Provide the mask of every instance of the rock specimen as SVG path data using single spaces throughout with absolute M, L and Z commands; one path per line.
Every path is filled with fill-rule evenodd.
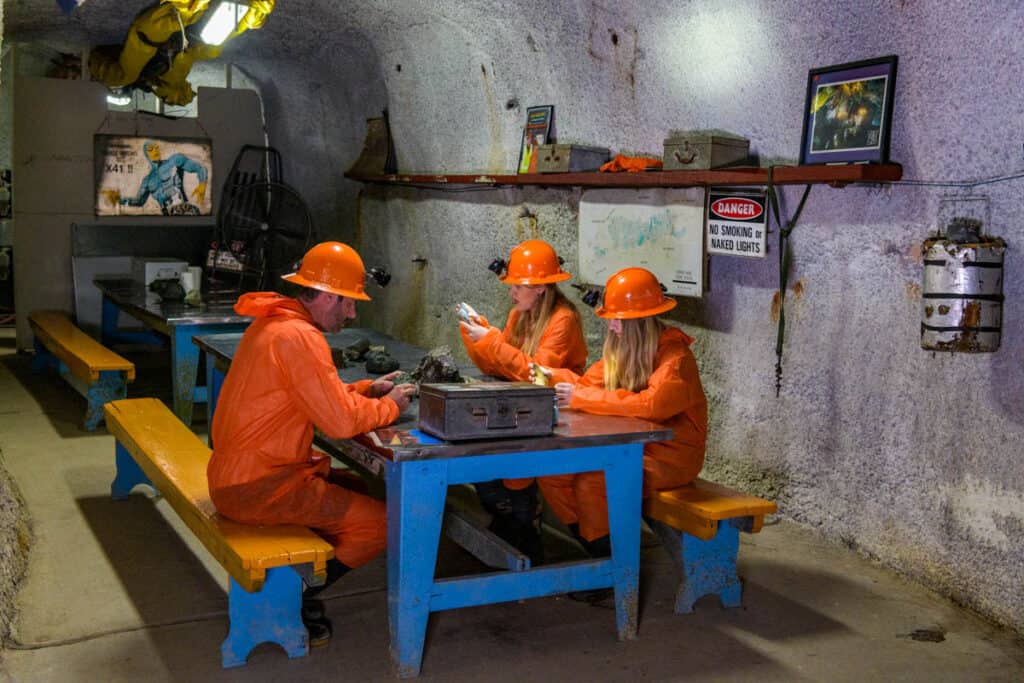
M 440 346 L 431 350 L 420 362 L 416 370 L 412 373 L 412 377 L 420 384 L 449 383 L 461 383 L 463 380 L 453 357 L 451 350 L 448 346 Z
M 368 339 L 364 337 L 358 340 L 344 349 L 345 357 L 349 360 L 355 362 L 363 360 L 367 352 L 370 348 L 370 343 Z
M 393 371 L 399 368 L 399 362 L 390 355 L 385 346 L 372 346 L 365 352 L 365 368 L 368 373 L 375 374 L 385 374 Z
M 332 349 L 331 350 L 332 359 L 336 368 L 341 369 L 347 367 L 348 364 L 345 350 L 341 349 Z
M 402 371 L 393 380 L 394 385 L 407 384 L 412 384 L 417 383 L 415 379 L 410 373 Z

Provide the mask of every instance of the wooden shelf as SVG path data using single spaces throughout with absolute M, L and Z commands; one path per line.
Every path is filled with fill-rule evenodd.
M 492 186 L 513 185 L 599 187 L 612 188 L 666 187 L 745 185 L 755 186 L 767 185 L 769 169 L 761 167 L 734 167 L 715 170 L 667 171 L 628 173 L 602 173 L 598 172 L 506 175 L 486 174 L 415 174 L 371 175 L 346 173 L 344 177 L 363 183 L 424 186 L 477 185 Z M 902 177 L 902 167 L 898 164 L 776 166 L 773 170 L 773 183 L 779 185 L 824 183 L 838 188 L 850 183 L 880 183 L 896 181 Z

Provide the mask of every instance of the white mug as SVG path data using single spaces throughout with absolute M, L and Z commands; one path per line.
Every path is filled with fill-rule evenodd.
M 182 272 L 180 276 L 180 283 L 186 294 L 187 294 L 197 289 L 197 286 L 194 273 L 191 270 Z

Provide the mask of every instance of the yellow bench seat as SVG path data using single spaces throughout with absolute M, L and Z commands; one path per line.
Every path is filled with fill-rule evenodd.
M 326 577 L 326 561 L 333 557 L 333 547 L 310 529 L 298 526 L 263 526 L 238 523 L 221 516 L 210 499 L 206 472 L 211 450 L 158 399 L 140 398 L 110 402 L 105 407 L 108 429 L 131 455 L 144 474 L 210 552 L 242 587 L 251 592 L 261 590 L 267 568 L 305 564 L 312 564 L 314 576 Z
M 128 381 L 133 381 L 135 377 L 134 364 L 113 351 L 107 348 L 77 327 L 70 319 L 67 313 L 59 311 L 38 311 L 30 314 L 29 321 L 34 334 L 74 375 L 86 382 L 94 382 L 99 380 L 101 371 L 122 371 L 126 373 Z
M 35 337 L 35 356 L 33 360 L 33 370 L 38 372 L 46 368 L 54 368 L 72 387 L 86 398 L 88 405 L 84 421 L 85 429 L 94 430 L 103 416 L 103 405 L 109 401 L 127 397 L 127 384 L 135 379 L 135 368 L 133 363 L 103 345 L 85 333 L 74 324 L 67 313 L 60 311 L 37 311 L 29 314 L 29 322 Z
M 697 479 L 691 484 L 673 489 L 655 492 L 644 502 L 643 513 L 681 573 L 681 579 L 676 596 L 675 613 L 692 613 L 695 601 L 706 595 L 718 595 L 723 607 L 737 607 L 741 605 L 742 589 L 736 566 L 739 548 L 739 532 L 755 533 L 761 530 L 765 515 L 776 512 L 777 507 L 774 502 L 746 494 L 706 480 Z
M 116 438 L 117 475 L 112 485 L 112 497 L 125 498 L 136 484 L 147 483 L 155 488 L 229 574 L 229 632 L 221 647 L 223 667 L 244 665 L 248 655 L 260 642 L 278 643 L 291 658 L 308 654 L 308 634 L 300 617 L 303 583 L 320 586 L 326 578 L 326 562 L 334 556 L 334 547 L 308 528 L 290 525 L 270 526 L 240 524 L 218 514 L 210 498 L 206 471 L 212 451 L 159 400 L 151 398 L 116 400 L 105 405 L 107 428 Z
M 710 540 L 717 532 L 719 521 L 746 517 L 750 518 L 749 528 L 743 530 L 749 533 L 755 533 L 761 530 L 765 514 L 776 513 L 777 507 L 775 502 L 749 495 L 729 488 L 725 486 L 697 478 L 692 484 L 673 489 L 654 492 L 644 503 L 645 515 L 703 540 Z

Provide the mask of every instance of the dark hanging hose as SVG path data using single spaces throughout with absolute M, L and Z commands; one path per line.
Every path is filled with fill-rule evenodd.
M 776 345 L 776 397 L 780 396 L 782 372 L 782 358 L 785 330 L 785 316 L 784 305 L 791 259 L 789 236 L 796 226 L 810 192 L 812 184 L 806 185 L 802 197 L 794 214 L 783 227 L 779 212 L 778 199 L 773 182 L 773 167 L 769 165 L 767 177 L 767 193 L 775 222 L 779 229 L 779 310 Z

